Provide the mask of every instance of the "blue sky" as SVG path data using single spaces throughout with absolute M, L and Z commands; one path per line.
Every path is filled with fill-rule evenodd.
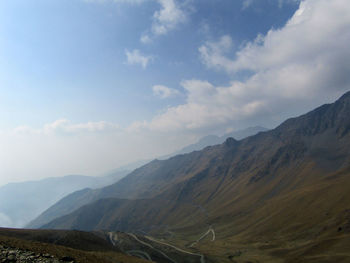
M 150 119 L 156 112 L 169 104 L 175 105 L 185 98 L 179 97 L 173 100 L 162 101 L 152 95 L 152 86 L 161 84 L 177 89 L 181 89 L 180 82 L 185 79 L 194 78 L 203 78 L 216 83 L 225 83 L 229 78 L 224 73 L 208 71 L 199 59 L 198 48 L 203 42 L 227 34 L 231 35 L 235 46 L 254 39 L 258 33 L 264 34 L 272 27 L 281 27 L 295 10 L 297 4 L 288 4 L 279 9 L 277 2 L 265 1 L 268 5 L 265 11 L 260 9 L 265 6 L 260 3 L 255 7 L 242 10 L 242 1 L 194 1 L 184 4 L 185 21 L 181 21 L 173 28 L 163 35 L 152 36 L 152 42 L 144 45 L 139 38 L 150 31 L 152 26 L 152 16 L 162 7 L 155 1 L 145 1 L 139 4 L 126 1 L 121 3 L 110 1 L 55 0 L 29 1 L 14 1 L 2 1 L 1 6 L 1 85 L 4 89 L 1 109 L 2 115 L 1 127 L 12 127 L 25 124 L 34 125 L 41 125 L 63 117 L 78 122 L 107 120 L 127 125 L 136 120 Z M 126 49 L 131 52 L 136 49 L 143 55 L 152 57 L 145 68 L 138 64 L 127 65 Z
M 349 22 L 347 0 L 335 0 L 331 2 L 324 0 L 201 0 L 12 0 L 0 2 L 0 142 L 3 146 L 0 152 L 0 183 L 76 173 L 94 175 L 139 159 L 146 159 L 169 153 L 208 134 L 218 134 L 255 125 L 272 128 L 288 117 L 300 114 L 320 104 L 332 101 L 343 92 L 349 89 Z

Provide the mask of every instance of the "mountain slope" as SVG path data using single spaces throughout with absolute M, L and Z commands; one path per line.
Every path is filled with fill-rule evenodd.
M 154 161 L 135 171 L 114 185 L 106 187 L 99 194 L 99 198 L 113 196 L 118 198 L 102 199 L 83 207 L 68 215 L 55 220 L 44 227 L 48 228 L 107 229 L 111 230 L 142 231 L 159 235 L 174 232 L 187 240 L 205 230 L 210 226 L 214 227 L 217 237 L 226 240 L 236 239 L 254 242 L 277 240 L 285 242 L 293 242 L 294 246 L 303 240 L 309 242 L 319 242 L 331 239 L 343 248 L 344 236 L 350 233 L 349 195 L 350 182 L 350 93 L 346 93 L 335 103 L 322 106 L 307 114 L 288 120 L 273 130 L 239 141 L 229 138 L 221 145 L 205 148 L 204 150 L 174 157 L 164 161 Z

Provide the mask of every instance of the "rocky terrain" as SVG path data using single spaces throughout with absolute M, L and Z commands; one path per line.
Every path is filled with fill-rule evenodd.
M 8 229 L 0 228 L 0 263 L 35 263 L 39 262 L 44 263 L 122 263 L 141 263 L 146 261 L 123 252 L 117 247 L 112 244 L 108 238 L 108 235 L 102 232 L 84 232 L 78 231 L 36 230 L 14 229 Z M 131 250 L 134 248 L 131 245 Z
M 72 263 L 76 262 L 72 258 L 68 257 L 64 257 L 60 259 L 56 258 L 55 257 L 51 255 L 46 253 L 47 254 L 36 253 L 32 251 L 17 249 L 19 248 L 14 248 L 1 245 L 0 246 L 0 262 L 5 263 Z

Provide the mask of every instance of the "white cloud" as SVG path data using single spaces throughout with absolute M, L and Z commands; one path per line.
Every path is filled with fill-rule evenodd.
M 140 37 L 140 41 L 145 44 L 151 43 L 152 41 L 151 37 L 148 35 L 145 34 Z
M 179 94 L 179 91 L 175 89 L 170 88 L 162 85 L 156 85 L 152 87 L 153 93 L 154 95 L 159 97 L 163 99 L 175 96 Z
M 174 0 L 157 0 L 160 5 L 161 5 L 161 9 L 155 12 L 153 16 L 154 21 L 152 27 L 152 32 L 156 35 L 163 35 L 167 33 L 169 31 L 174 29 L 177 25 L 186 21 L 186 15 L 184 11 L 180 8 L 178 3 Z
M 210 50 L 206 53 L 203 52 L 207 46 L 200 47 L 200 52 L 203 57 L 207 57 L 206 61 L 208 66 L 215 67 L 220 67 L 229 72 L 236 72 L 242 70 L 252 70 L 258 73 L 269 70 L 281 70 L 293 66 L 326 67 L 337 60 L 337 62 L 346 61 L 343 57 L 344 55 L 349 56 L 349 51 L 348 46 L 350 42 L 350 6 L 346 4 L 346 0 L 336 0 L 332 1 L 320 0 L 309 0 L 301 3 L 300 7 L 294 15 L 282 29 L 278 30 L 270 30 L 266 36 L 258 36 L 254 42 L 250 42 L 243 48 L 236 53 L 236 57 L 233 61 L 228 58 L 222 62 L 218 59 L 225 51 L 225 47 L 220 50 L 222 51 Z M 212 63 L 212 61 L 220 61 L 217 63 Z
M 140 65 L 145 69 L 149 63 L 149 62 L 153 60 L 153 57 L 151 56 L 144 55 L 137 49 L 132 50 L 134 51 L 130 51 L 126 50 L 125 53 L 127 57 L 127 64 L 131 65 L 135 65 L 139 64 Z
M 208 42 L 199 48 L 202 61 L 208 67 L 226 71 L 230 76 L 237 72 L 247 70 L 251 72 L 251 76 L 243 81 L 233 81 L 225 86 L 216 86 L 206 81 L 196 80 L 189 80 L 182 83 L 187 95 L 186 103 L 174 107 L 170 107 L 163 113 L 155 117 L 149 122 L 138 123 L 139 126 L 158 131 L 206 129 L 234 124 L 243 125 L 258 123 L 265 125 L 277 124 L 285 118 L 307 111 L 322 103 L 332 101 L 342 93 L 350 89 L 350 6 L 346 0 L 308 0 L 301 2 L 299 9 L 283 28 L 276 30 L 271 30 L 264 36 L 258 36 L 255 41 L 248 43 L 236 52 L 230 59 L 227 54 L 234 48 L 230 36 L 224 36 L 216 42 Z
M 227 70 L 225 71 L 233 73 L 243 70 L 250 70 L 255 72 L 254 78 L 260 78 L 265 79 L 274 72 L 276 78 L 282 75 L 287 78 L 284 84 L 279 87 L 279 89 L 287 89 L 289 82 L 296 78 L 305 80 L 301 85 L 306 83 L 311 84 L 317 84 L 317 90 L 327 83 L 320 83 L 319 79 L 326 81 L 334 81 L 335 67 L 338 71 L 336 78 L 339 80 L 349 80 L 346 78 L 349 68 L 349 63 L 350 51 L 348 47 L 350 43 L 350 6 L 346 4 L 346 0 L 336 0 L 332 1 L 322 0 L 309 0 L 301 3 L 299 8 L 294 15 L 282 29 L 278 30 L 270 30 L 266 36 L 258 36 L 254 42 L 250 42 L 243 48 L 237 52 L 235 59 L 231 59 L 223 55 L 227 52 L 227 47 L 221 44 L 222 40 L 216 43 L 207 43 L 199 49 L 203 61 L 208 67 Z M 303 86 L 299 88 L 309 89 L 314 88 Z M 289 93 L 292 91 L 283 90 Z M 272 78 L 270 81 L 275 82 Z
M 189 1 L 185 1 L 181 2 L 181 4 L 179 0 L 152 0 L 157 2 L 160 6 L 160 9 L 154 12 L 152 18 L 152 23 L 151 28 L 141 35 L 140 40 L 142 43 L 147 44 L 151 42 L 154 36 L 164 35 L 178 27 L 181 24 L 185 23 L 188 18 L 189 5 Z M 97 3 L 113 2 L 118 3 L 138 4 L 148 1 L 146 0 L 85 0 L 83 1 Z
M 160 10 L 155 11 L 153 15 L 153 22 L 149 31 L 141 36 L 140 41 L 145 44 L 152 42 L 153 37 L 156 36 L 164 35 L 171 31 L 175 29 L 181 24 L 185 23 L 188 19 L 188 13 L 189 9 L 188 2 L 184 1 L 181 5 L 178 0 L 156 0 L 161 6 Z
M 225 54 L 232 50 L 233 45 L 231 37 L 227 35 L 220 37 L 219 41 L 215 42 L 207 42 L 199 48 L 200 56 L 202 61 L 208 68 L 212 68 L 223 69 L 229 72 L 232 71 L 233 66 L 234 62 L 225 56 Z
M 195 80 L 188 80 L 181 83 L 187 94 L 187 100 L 185 104 L 178 106 L 170 107 L 163 113 L 157 116 L 150 122 L 142 122 L 134 123 L 132 128 L 137 129 L 145 128 L 156 131 L 166 132 L 184 130 L 196 130 L 208 128 L 211 126 L 220 125 L 245 118 L 249 118 L 264 108 L 265 104 L 258 97 L 249 101 L 243 100 L 245 93 L 242 86 L 238 83 L 234 83 L 229 87 L 216 87 L 207 81 Z
M 33 128 L 28 126 L 20 126 L 14 129 L 15 134 L 36 134 L 40 135 L 40 134 L 44 135 L 53 134 L 74 134 L 89 133 L 112 132 L 119 131 L 120 129 L 119 125 L 103 121 L 95 122 L 77 123 L 75 124 L 66 119 L 60 119 L 48 124 L 45 124 L 42 128 L 38 129 Z

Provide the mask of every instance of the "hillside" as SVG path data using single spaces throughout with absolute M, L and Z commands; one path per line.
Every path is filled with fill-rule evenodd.
M 102 229 L 144 232 L 162 237 L 174 242 L 187 243 L 193 241 L 205 231 L 212 228 L 216 235 L 215 246 L 209 243 L 197 244 L 198 248 L 216 258 L 228 260 L 227 252 L 232 244 L 248 244 L 251 258 L 256 253 L 273 257 L 273 262 L 278 262 L 278 258 L 287 259 L 291 262 L 304 262 L 307 257 L 309 262 L 333 262 L 336 257 L 338 262 L 347 262 L 350 258 L 347 248 L 349 244 L 350 224 L 349 204 L 350 200 L 350 118 L 350 93 L 346 93 L 336 103 L 324 105 L 300 117 L 289 119 L 273 130 L 261 133 L 240 141 L 229 138 L 221 145 L 204 148 L 204 150 L 174 157 L 164 161 L 156 160 L 138 169 L 117 183 L 107 187 L 97 193 L 99 199 L 112 196 L 116 198 L 103 199 L 87 205 L 70 214 L 50 222 L 44 228 L 58 228 L 92 230 Z

